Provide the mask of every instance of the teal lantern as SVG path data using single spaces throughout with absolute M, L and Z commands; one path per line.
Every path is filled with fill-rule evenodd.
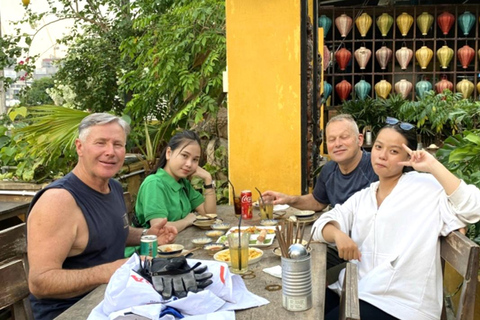
M 475 23 L 476 18 L 473 14 L 468 11 L 466 11 L 458 17 L 458 24 L 461 29 L 462 30 L 464 35 L 467 36 Z
M 354 88 L 356 96 L 361 100 L 365 100 L 370 92 L 371 92 L 371 85 L 363 79 L 361 80 L 355 84 Z
M 328 17 L 325 15 L 321 15 L 318 19 L 318 27 L 324 29 L 324 38 L 325 38 L 329 31 L 332 25 L 332 20 Z
M 423 99 L 424 97 L 425 92 L 432 90 L 433 88 L 432 84 L 430 82 L 423 80 L 418 82 L 417 82 L 415 86 L 416 94 L 418 98 Z
M 332 85 L 325 81 L 323 86 L 324 90 L 323 89 L 324 100 L 327 101 L 332 92 L 333 88 Z

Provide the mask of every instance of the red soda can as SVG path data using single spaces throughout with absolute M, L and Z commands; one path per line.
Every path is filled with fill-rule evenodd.
M 247 219 L 252 219 L 253 215 L 252 214 L 252 192 L 249 190 L 243 190 L 240 195 L 241 201 L 241 209 L 242 219 L 249 220 Z

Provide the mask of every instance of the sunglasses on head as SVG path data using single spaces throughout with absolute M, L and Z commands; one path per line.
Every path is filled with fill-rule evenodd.
M 394 126 L 397 125 L 403 130 L 405 131 L 409 131 L 415 128 L 415 126 L 411 124 L 406 122 L 402 122 L 399 120 L 395 118 L 391 117 L 387 117 L 386 120 L 386 124 Z

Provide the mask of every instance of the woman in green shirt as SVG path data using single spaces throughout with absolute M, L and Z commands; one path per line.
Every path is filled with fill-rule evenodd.
M 193 224 L 196 218 L 194 211 L 201 215 L 216 212 L 216 196 L 214 183 L 211 174 L 198 165 L 201 153 L 200 140 L 195 132 L 187 130 L 173 136 L 163 151 L 156 171 L 145 178 L 141 185 L 137 196 L 135 208 L 137 227 L 149 228 L 149 226 L 162 218 L 167 218 L 167 225 L 176 227 L 179 232 Z M 204 195 L 195 190 L 189 180 L 192 175 L 200 177 L 204 182 Z M 133 248 L 127 248 L 127 255 L 133 254 Z

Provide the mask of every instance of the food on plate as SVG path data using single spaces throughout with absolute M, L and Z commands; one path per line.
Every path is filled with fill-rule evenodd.
M 258 234 L 263 230 L 264 230 L 263 228 L 259 228 L 255 226 L 251 226 L 253 227 L 244 228 L 246 229 L 241 229 L 240 232 L 247 232 L 253 234 Z M 275 232 L 275 230 L 273 229 L 266 229 L 268 234 L 274 234 Z M 238 232 L 238 228 L 231 230 L 230 233 Z
M 265 240 L 267 234 L 267 230 L 265 229 L 263 229 L 258 236 L 257 239 L 258 242 L 263 243 Z
M 229 249 L 216 253 L 216 259 L 220 261 L 226 262 L 230 262 L 230 253 Z M 249 248 L 249 260 L 252 260 L 262 255 L 262 251 L 259 250 L 254 248 Z

